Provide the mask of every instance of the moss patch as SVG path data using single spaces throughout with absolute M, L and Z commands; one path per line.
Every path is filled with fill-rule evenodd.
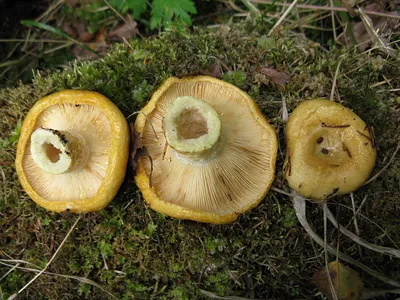
M 34 204 L 21 189 L 13 164 L 19 123 L 36 100 L 47 94 L 63 89 L 89 89 L 103 94 L 115 102 L 126 116 L 141 108 L 160 84 L 168 77 L 200 74 L 219 69 L 224 79 L 238 85 L 255 99 L 265 115 L 275 127 L 280 140 L 275 187 L 287 190 L 281 171 L 285 152 L 283 140 L 282 97 L 285 97 L 289 112 L 302 100 L 319 97 L 329 98 L 335 73 L 340 61 L 335 98 L 352 109 L 374 128 L 379 149 L 375 174 L 388 162 L 400 139 L 400 109 L 395 91 L 400 85 L 400 71 L 398 58 L 388 58 L 376 51 L 362 54 L 346 50 L 325 51 L 318 44 L 291 33 L 267 37 L 269 25 L 256 21 L 233 26 L 214 29 L 196 29 L 190 33 L 175 31 L 164 32 L 160 37 L 133 41 L 128 44 L 117 45 L 108 55 L 98 61 L 78 63 L 68 66 L 64 71 L 48 74 L 37 74 L 32 84 L 0 90 L 0 194 L 0 259 L 21 259 L 42 268 L 53 254 L 76 219 L 76 215 L 50 213 Z M 172 219 L 156 213 L 147 207 L 136 187 L 132 184 L 120 191 L 115 200 L 102 212 L 85 214 L 48 270 L 53 273 L 85 277 L 95 281 L 120 299 L 140 298 L 183 299 L 203 298 L 200 288 L 222 296 L 227 295 L 262 298 L 277 298 L 310 297 L 317 291 L 311 283 L 312 274 L 323 265 L 322 250 L 313 244 L 296 221 L 289 198 L 272 190 L 258 207 L 242 216 L 233 225 L 217 226 Z M 400 160 L 398 155 L 378 179 L 354 193 L 356 204 L 360 205 L 364 197 L 368 197 L 360 212 L 365 216 L 357 220 L 363 238 L 378 244 L 395 247 L 400 245 L 398 210 L 400 206 Z M 21 298 L 75 299 L 79 297 L 91 299 L 106 299 L 110 297 L 96 287 L 60 276 L 43 274 L 31 287 L 24 292 Z M 361 253 L 352 241 L 340 236 L 340 249 L 363 263 L 399 280 L 400 261 L 363 249 Z M 35 275 L 31 272 L 20 269 L 12 272 L 0 281 L 1 293 L 6 296 L 14 293 Z M 353 231 L 349 196 L 336 197 L 330 204 L 341 223 Z M 289 73 L 292 81 L 281 88 L 257 71 L 259 67 L 268 67 Z M 322 233 L 322 212 L 317 204 L 309 204 L 309 217 L 318 232 Z M 382 287 L 382 283 L 361 272 L 366 287 Z M 328 240 L 334 244 L 337 240 L 337 232 L 330 228 Z M 0 278 L 11 268 L 0 264 Z M 33 267 L 23 262 L 20 267 Z M 380 230 L 371 220 L 378 224 L 384 231 Z

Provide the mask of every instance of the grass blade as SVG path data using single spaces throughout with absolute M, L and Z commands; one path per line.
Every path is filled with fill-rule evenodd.
M 62 37 L 74 42 L 75 43 L 87 50 L 98 55 L 99 55 L 98 52 L 97 52 L 84 44 L 73 38 L 69 36 L 69 35 L 62 31 L 49 25 L 31 20 L 23 20 L 22 19 L 21 24 L 28 26 L 35 27 L 51 32 Z

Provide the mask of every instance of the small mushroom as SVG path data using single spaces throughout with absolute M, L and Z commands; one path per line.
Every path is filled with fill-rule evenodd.
M 39 205 L 51 211 L 60 212 L 67 210 L 77 213 L 101 210 L 114 198 L 124 178 L 129 150 L 129 132 L 127 123 L 123 115 L 113 103 L 105 97 L 95 92 L 78 90 L 64 90 L 45 97 L 36 102 L 24 120 L 17 149 L 16 162 L 16 168 L 21 184 L 28 195 Z
M 135 179 L 145 199 L 154 210 L 172 217 L 219 224 L 233 222 L 239 214 L 257 205 L 264 198 L 274 179 L 277 145 L 276 133 L 259 110 L 255 102 L 245 93 L 233 85 L 211 77 L 199 76 L 181 79 L 170 78 L 156 91 L 149 102 L 141 111 L 149 117 L 148 121 L 145 116 L 139 115 L 135 123 L 135 130 L 140 133 L 142 146 L 146 147 L 153 163 L 153 172 L 150 158 L 144 157 L 139 158 L 137 172 Z M 153 132 L 152 124 L 157 134 Z
M 335 195 L 347 194 L 359 188 L 369 177 L 375 164 L 376 154 L 376 148 L 374 139 L 368 126 L 354 112 L 340 104 L 327 100 L 317 99 L 302 102 L 293 112 L 289 118 L 285 131 L 286 141 L 286 157 L 284 165 L 284 175 L 290 187 L 305 197 L 316 199 L 325 199 Z

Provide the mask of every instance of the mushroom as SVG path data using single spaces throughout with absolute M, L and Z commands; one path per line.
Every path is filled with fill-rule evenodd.
M 177 218 L 219 224 L 232 222 L 237 219 L 238 215 L 256 206 L 265 196 L 273 181 L 277 150 L 277 140 L 275 131 L 259 110 L 255 102 L 245 93 L 233 85 L 208 76 L 199 76 L 180 79 L 170 78 L 157 90 L 142 111 L 149 118 L 139 115 L 135 123 L 135 129 L 141 136 L 141 145 L 146 148 L 151 158 L 143 157 L 139 158 L 135 180 L 145 199 L 152 209 L 164 214 Z M 157 133 L 153 133 L 152 125 Z
M 77 213 L 100 210 L 106 206 L 114 197 L 124 179 L 129 150 L 129 132 L 127 123 L 123 115 L 109 99 L 95 92 L 79 90 L 64 90 L 45 97 L 36 102 L 25 118 L 22 128 L 17 148 L 16 165 L 17 174 L 26 193 L 39 205 L 51 211 L 60 212 L 67 210 Z
M 305 197 L 319 200 L 328 198 L 334 195 L 340 195 L 352 192 L 364 184 L 369 177 L 375 164 L 376 154 L 376 147 L 371 129 L 354 112 L 340 104 L 327 100 L 317 99 L 302 102 L 293 112 L 286 125 L 286 157 L 284 165 L 284 175 L 290 187 Z

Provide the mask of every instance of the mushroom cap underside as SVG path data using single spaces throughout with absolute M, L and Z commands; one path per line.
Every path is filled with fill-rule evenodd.
M 328 100 L 318 99 L 305 101 L 299 104 L 290 116 L 285 130 L 286 142 L 286 157 L 284 165 L 284 175 L 288 182 L 289 186 L 304 196 L 315 199 L 325 199 L 335 195 L 350 193 L 363 185 L 370 175 L 374 166 L 376 157 L 376 146 L 371 131 L 364 121 L 351 110 L 338 103 Z
M 181 79 L 170 78 L 155 92 L 150 101 L 142 110 L 150 120 L 139 114 L 135 124 L 135 130 L 141 134 L 141 143 L 147 150 L 154 166 L 151 174 L 151 160 L 145 157 L 139 158 L 137 173 L 135 179 L 145 199 L 154 210 L 173 217 L 212 223 L 229 223 L 235 220 L 239 214 L 255 206 L 264 198 L 274 179 L 277 144 L 276 133 L 259 110 L 255 102 L 245 93 L 231 84 L 206 76 L 198 76 Z M 177 152 L 166 144 L 162 124 L 165 112 L 172 101 L 181 96 L 190 96 L 207 102 L 217 113 L 221 122 L 221 148 L 216 156 L 205 163 L 191 162 L 181 158 Z M 157 138 L 151 126 L 150 121 L 157 134 Z
M 22 185 L 27 194 L 39 205 L 49 210 L 57 212 L 68 210 L 75 213 L 100 210 L 105 207 L 114 197 L 124 179 L 129 149 L 129 132 L 127 123 L 123 115 L 111 101 L 102 95 L 95 92 L 79 90 L 64 90 L 45 97 L 36 102 L 25 118 L 21 131 L 21 135 L 18 143 L 16 159 L 16 169 Z M 45 172 L 34 162 L 30 148 L 31 144 L 31 134 L 39 128 L 50 128 L 55 131 L 73 131 L 84 137 L 88 145 L 90 153 L 86 164 L 83 168 L 56 175 Z

